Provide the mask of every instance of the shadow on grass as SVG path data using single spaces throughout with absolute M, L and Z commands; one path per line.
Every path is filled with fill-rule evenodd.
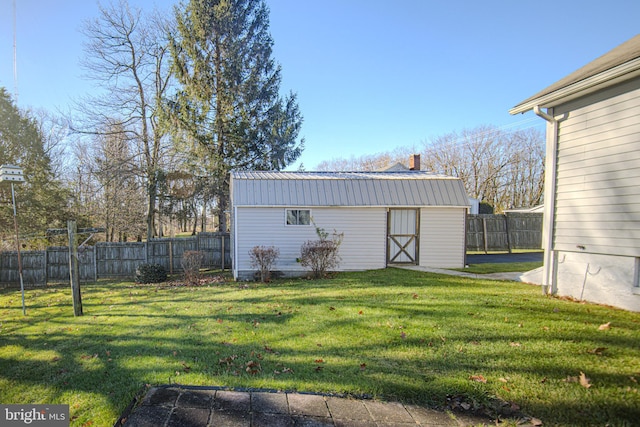
M 64 288 L 34 296 L 28 318 L 22 318 L 18 308 L 4 311 L 0 336 L 0 384 L 11 387 L 0 392 L 3 402 L 24 403 L 26 399 L 48 403 L 80 402 L 70 409 L 77 425 L 94 420 L 97 425 L 111 425 L 137 393 L 147 385 L 179 383 L 193 385 L 245 387 L 367 395 L 438 407 L 446 406 L 448 398 L 461 396 L 477 408 L 495 405 L 494 397 L 518 403 L 526 412 L 554 423 L 586 424 L 633 423 L 640 416 L 637 393 L 609 393 L 617 388 L 637 389 L 630 378 L 640 374 L 631 362 L 638 359 L 637 333 L 639 317 L 624 312 L 544 298 L 522 284 L 508 285 L 394 270 L 341 275 L 325 281 L 286 281 L 244 289 L 229 285 L 206 288 L 165 289 L 105 284 L 84 287 L 85 316 L 74 318 Z M 586 369 L 595 386 L 587 389 L 571 379 Z M 598 324 L 613 321 L 616 328 L 612 334 L 598 330 Z M 628 369 L 618 368 L 620 361 L 629 363 Z M 600 355 L 588 352 L 605 346 Z M 487 383 L 471 379 L 482 376 Z

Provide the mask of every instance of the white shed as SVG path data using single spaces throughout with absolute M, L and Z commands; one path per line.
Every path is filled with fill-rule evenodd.
M 282 276 L 298 276 L 306 274 L 306 270 L 297 262 L 301 246 L 305 241 L 317 239 L 316 226 L 330 232 L 344 233 L 340 253 L 341 258 L 340 271 L 353 271 L 384 268 L 389 265 L 409 264 L 433 267 L 465 267 L 465 220 L 469 202 L 461 179 L 417 171 L 355 172 L 303 172 L 237 171 L 231 173 L 231 224 L 234 277 L 241 280 L 254 278 L 255 270 L 250 264 L 249 251 L 256 246 L 272 246 L 279 249 L 280 255 L 274 270 Z

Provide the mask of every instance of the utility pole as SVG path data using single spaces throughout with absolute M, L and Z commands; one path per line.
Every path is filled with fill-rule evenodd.
M 77 239 L 76 240 L 77 233 L 77 225 L 75 220 L 69 220 L 67 226 L 69 241 L 69 257 L 70 281 L 72 293 L 74 313 L 75 316 L 79 316 L 83 315 L 82 302 L 81 297 L 80 286 Z

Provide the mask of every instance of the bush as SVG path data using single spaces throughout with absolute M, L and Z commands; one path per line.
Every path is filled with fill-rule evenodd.
M 280 253 L 278 248 L 271 246 L 254 246 L 249 252 L 252 267 L 257 268 L 260 275 L 260 280 L 263 282 L 267 282 L 270 278 L 271 268 L 275 263 Z
M 135 279 L 136 283 L 148 284 L 149 283 L 159 283 L 167 281 L 167 273 L 165 269 L 162 265 L 158 264 L 142 264 L 137 267 L 136 272 Z
M 185 251 L 183 255 L 182 261 L 182 265 L 184 272 L 184 276 L 185 284 L 190 285 L 199 285 L 201 276 L 200 271 L 201 265 L 205 255 L 198 251 Z
M 487 202 L 484 201 L 479 204 L 479 214 L 494 214 L 494 207 Z
M 304 243 L 301 248 L 301 255 L 299 260 L 302 266 L 311 270 L 313 278 L 317 279 L 325 276 L 327 272 L 338 267 L 341 259 L 338 253 L 339 247 L 342 241 L 343 233 L 338 234 L 334 231 L 329 239 L 329 234 L 320 228 L 316 228 L 316 232 L 319 236 L 319 240 L 311 240 Z

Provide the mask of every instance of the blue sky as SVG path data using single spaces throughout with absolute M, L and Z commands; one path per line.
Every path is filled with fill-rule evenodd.
M 304 122 L 301 134 L 306 138 L 306 148 L 300 160 L 309 171 L 324 160 L 362 156 L 409 146 L 420 147 L 432 137 L 485 125 L 493 125 L 509 130 L 533 126 L 543 129 L 543 122 L 530 113 L 513 117 L 508 114 L 509 108 L 639 33 L 640 2 L 633 0 L 541 2 L 527 1 L 338 0 L 267 0 L 271 13 L 271 33 L 275 41 L 274 57 L 282 66 L 282 92 L 297 92 Z M 83 21 L 97 16 L 97 3 L 90 0 L 16 0 L 18 105 L 23 108 L 66 110 L 71 100 L 91 90 L 78 65 L 82 53 L 82 36 L 79 31 Z M 0 0 L 0 85 L 14 94 L 13 49 L 13 0 Z M 131 5 L 169 10 L 174 0 L 130 0 Z

